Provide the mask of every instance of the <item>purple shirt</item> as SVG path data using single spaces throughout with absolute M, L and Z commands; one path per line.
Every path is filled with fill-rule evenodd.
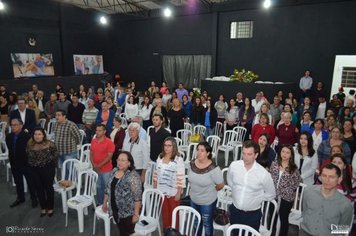
M 183 101 L 182 99 L 183 95 L 187 95 L 187 96 L 189 95 L 187 90 L 183 88 L 184 89 L 179 89 L 179 88 L 174 91 L 177 93 L 177 96 L 181 103 Z

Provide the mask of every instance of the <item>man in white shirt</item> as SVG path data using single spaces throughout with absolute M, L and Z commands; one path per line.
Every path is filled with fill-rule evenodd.
M 317 107 L 316 118 L 314 119 L 325 119 L 326 117 L 326 111 L 327 111 L 329 107 L 327 103 L 324 95 L 322 95 L 318 98 L 318 102 L 319 102 Z
M 262 99 L 262 95 L 259 91 L 258 93 L 257 91 L 255 99 L 252 99 L 251 103 L 254 108 L 256 114 L 259 113 L 260 110 L 263 103 L 264 103 Z
M 259 148 L 258 144 L 251 140 L 248 140 L 243 143 L 242 160 L 232 162 L 228 170 L 227 179 L 228 184 L 232 189 L 232 203 L 230 207 L 230 224 L 242 224 L 247 225 L 259 231 L 261 216 L 262 218 L 261 207 L 263 201 L 270 201 L 276 198 L 276 193 L 272 178 L 269 172 L 255 161 L 259 153 Z
M 299 87 L 301 91 L 301 94 L 302 98 L 307 97 L 305 96 L 310 96 L 310 92 L 312 87 L 313 81 L 312 77 L 310 75 L 310 70 L 306 70 L 305 73 L 305 74 L 300 80 Z

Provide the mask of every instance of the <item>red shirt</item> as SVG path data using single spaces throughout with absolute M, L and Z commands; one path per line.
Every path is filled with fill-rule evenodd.
M 252 135 L 251 133 L 252 140 L 254 140 L 257 144 L 258 142 L 259 136 L 264 133 L 268 134 L 270 137 L 269 144 L 272 144 L 275 138 L 275 130 L 273 126 L 269 125 L 268 125 L 264 127 L 259 124 L 257 124 L 253 126 L 252 131 Z
M 288 126 L 284 125 L 286 124 L 281 124 L 278 128 L 276 134 L 277 132 L 277 136 L 279 139 L 279 145 L 288 144 L 293 145 L 297 142 L 297 138 L 298 134 L 296 132 L 296 126 L 292 124 L 291 124 Z
M 114 143 L 108 138 L 106 136 L 103 141 L 99 142 L 97 138 L 94 138 L 91 143 L 91 152 L 93 156 L 93 161 L 96 165 L 100 163 L 105 159 L 106 159 L 109 153 L 114 153 L 115 147 Z M 110 172 L 112 169 L 112 162 L 110 159 L 107 163 L 100 168 L 100 171 L 104 173 L 106 172 Z

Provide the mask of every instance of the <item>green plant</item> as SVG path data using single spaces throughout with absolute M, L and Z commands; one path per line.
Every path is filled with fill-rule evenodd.
M 259 76 L 252 71 L 247 71 L 244 69 L 243 68 L 240 72 L 238 69 L 234 69 L 233 73 L 230 77 L 230 81 L 235 81 L 239 82 L 250 83 L 254 82 L 254 81 L 259 79 Z

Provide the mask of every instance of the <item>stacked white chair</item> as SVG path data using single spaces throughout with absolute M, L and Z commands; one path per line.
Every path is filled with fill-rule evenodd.
M 272 201 L 264 201 L 262 204 L 262 215 L 261 222 L 260 226 L 259 231 L 262 236 L 271 236 L 274 222 L 277 215 L 278 205 L 276 201 L 274 200 Z
M 55 137 L 54 136 L 54 127 L 56 123 L 56 120 L 52 120 L 54 119 L 50 120 L 47 126 L 47 128 L 46 132 L 47 138 L 48 140 L 52 140 L 53 141 Z
M 186 129 L 192 131 L 192 125 L 190 123 L 186 122 L 184 124 L 184 129 Z
M 223 124 L 221 122 L 217 121 L 216 124 L 215 128 L 215 132 L 214 135 L 221 137 L 222 135 Z
M 196 226 L 198 229 L 201 222 L 201 217 L 199 213 L 194 208 L 187 206 L 178 206 L 173 210 L 172 217 L 172 223 L 171 227 L 174 228 L 179 231 L 182 235 L 193 236 L 193 235 L 197 236 L 198 231 L 196 229 L 194 233 L 194 226 L 197 222 Z M 178 225 L 179 223 L 178 230 L 177 228 L 177 215 L 179 216 L 179 220 Z
M 293 206 L 289 215 L 289 223 L 295 225 L 297 225 L 300 229 L 300 224 L 302 220 L 302 204 L 303 196 L 305 188 L 308 185 L 301 183 L 300 184 L 296 192 L 296 196 L 294 201 Z
M 96 207 L 95 199 L 94 198 L 94 194 L 97 183 L 98 176 L 97 173 L 92 170 L 88 170 L 79 173 L 78 179 L 77 192 L 75 196 L 71 198 L 67 201 L 68 209 L 72 209 L 74 209 L 77 211 L 79 231 L 81 234 L 84 230 L 84 214 L 88 214 L 88 207 L 92 205 Z M 68 225 L 68 211 L 67 209 L 66 216 L 66 228 Z
M 149 189 L 153 188 L 153 175 L 156 168 L 156 162 L 150 161 L 148 164 L 148 168 L 146 170 L 145 176 L 144 189 Z
M 231 187 L 225 185 L 223 189 L 221 189 L 218 193 L 218 197 L 216 206 L 217 208 L 225 210 L 227 213 L 229 207 L 232 203 L 232 200 Z M 230 225 L 231 224 L 221 225 L 220 225 L 215 222 L 213 222 L 213 226 L 215 230 L 219 230 L 223 231 L 223 235 L 225 235 L 226 230 Z
M 163 204 L 164 200 L 164 196 L 162 192 L 157 189 L 145 189 L 142 200 L 143 204 L 142 210 L 140 215 L 139 220 L 135 227 L 135 234 L 133 235 L 148 235 L 157 230 L 158 230 L 159 236 L 162 236 L 160 224 L 159 222 Z M 141 224 L 142 221 L 145 221 L 149 224 L 145 225 Z
M 238 224 L 233 224 L 228 227 L 226 232 L 226 236 L 230 236 L 234 235 L 239 236 L 261 236 L 261 234 L 251 227 L 246 225 Z M 232 230 L 233 232 L 234 230 L 238 230 L 240 232 L 237 234 L 232 234 Z
M 206 127 L 202 125 L 195 125 L 193 129 L 193 134 L 205 135 Z
M 67 208 L 68 210 L 67 203 L 67 199 L 72 197 L 72 192 L 77 186 L 78 175 L 78 171 L 79 161 L 75 159 L 69 159 L 64 161 L 61 174 L 61 180 L 64 180 L 71 181 L 71 186 L 65 188 L 61 187 L 58 183 L 53 184 L 54 189 L 57 193 L 61 194 L 62 201 L 62 205 L 63 213 L 67 213 Z
M 224 152 L 225 162 L 225 166 L 228 166 L 229 157 L 229 153 L 234 151 L 233 150 L 235 149 L 237 134 L 235 131 L 231 130 L 228 130 L 224 132 L 224 136 L 223 140 L 222 145 L 218 146 L 220 147 L 217 149 Z
M 180 146 L 179 145 L 179 150 L 184 151 L 182 152 L 187 152 L 190 141 L 192 135 L 192 131 L 190 130 L 185 129 L 181 129 L 177 131 L 177 138 L 178 138 L 183 141 L 182 142 Z
M 247 132 L 247 129 L 241 126 L 237 126 L 233 128 L 233 132 L 234 130 L 237 134 L 236 141 L 236 145 L 234 151 L 234 160 L 241 159 L 241 155 L 243 143 Z
M 218 149 L 220 145 L 221 140 L 219 136 L 213 135 L 209 136 L 208 136 L 206 140 L 209 143 L 212 148 L 212 158 L 215 159 L 216 164 L 218 165 Z
M 92 168 L 91 162 L 90 159 L 90 150 L 91 144 L 85 144 L 81 146 L 80 154 L 79 159 L 79 164 L 78 168 L 80 172 L 81 171 L 87 170 Z
M 196 157 L 197 150 L 196 150 L 198 143 L 190 143 L 187 150 L 187 154 L 184 160 L 185 166 L 187 167 L 191 161 L 195 159 Z

